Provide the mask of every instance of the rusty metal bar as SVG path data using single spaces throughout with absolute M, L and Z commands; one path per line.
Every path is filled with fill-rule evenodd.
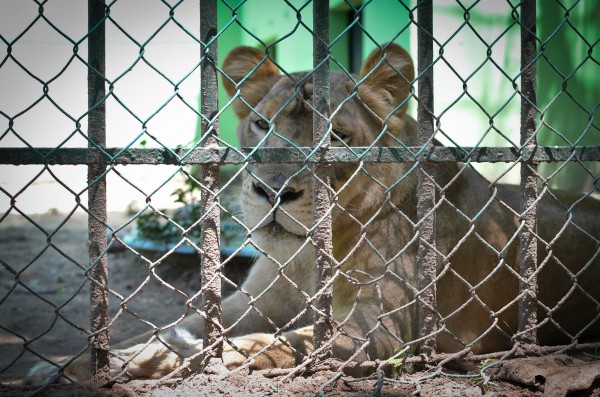
M 201 224 L 201 272 L 203 293 L 202 298 L 202 306 L 207 318 L 205 322 L 203 337 L 204 346 L 213 346 L 205 357 L 205 363 L 212 357 L 221 357 L 223 348 L 222 335 L 222 324 L 220 262 L 220 210 L 218 205 L 219 177 L 219 164 L 204 164 L 202 168 L 201 183 L 204 188 L 201 197 L 201 210 L 204 218 Z M 218 109 L 217 56 L 217 0 L 200 0 L 201 72 L 201 115 L 202 146 L 204 149 L 218 147 L 218 121 L 217 117 Z
M 331 216 L 330 175 L 331 165 L 320 163 L 313 166 L 314 173 L 313 184 L 313 218 L 316 226 L 313 233 L 312 238 L 315 245 L 315 288 L 316 294 L 314 304 L 316 311 L 314 318 L 314 330 L 313 343 L 320 359 L 324 359 L 332 355 L 332 350 L 329 344 L 333 332 L 332 311 L 332 289 L 330 281 L 332 274 L 332 223 Z M 313 0 L 313 70 L 313 105 L 315 109 L 313 116 L 313 146 L 325 148 L 330 147 L 330 137 L 328 133 L 330 126 L 329 54 L 329 0 Z
M 417 262 L 417 285 L 419 292 L 418 302 L 419 324 L 420 329 L 419 336 L 424 339 L 421 344 L 421 352 L 430 355 L 436 352 L 436 342 L 434 334 L 437 329 L 436 306 L 436 265 L 435 232 L 436 224 L 434 208 L 435 204 L 435 185 L 433 179 L 434 164 L 428 163 L 422 163 L 419 169 L 418 175 L 417 198 L 418 196 L 417 208 L 419 243 Z M 418 34 L 418 108 L 417 113 L 419 129 L 418 144 L 422 146 L 431 146 L 434 133 L 433 114 L 433 13 L 431 0 L 419 2 L 417 10 L 417 19 L 419 27 Z
M 106 231 L 107 216 L 106 201 L 106 180 L 104 176 L 107 164 L 95 163 L 89 163 L 87 179 L 88 187 L 88 247 L 90 266 L 88 276 L 92 280 L 90 288 L 90 324 L 93 335 L 91 342 L 91 370 L 92 378 L 97 381 L 109 380 L 110 374 L 109 349 L 108 266 L 106 251 L 107 244 Z M 88 110 L 88 131 L 89 147 L 104 147 L 106 143 L 105 70 L 105 3 L 101 0 L 88 0 Z
M 537 265 L 537 241 L 535 235 L 537 223 L 537 209 L 535 204 L 537 197 L 537 164 L 533 161 L 521 161 L 521 170 L 520 194 L 521 228 L 519 236 L 520 242 L 520 275 L 522 279 L 519 288 L 521 295 L 519 303 L 518 331 L 515 339 L 521 343 L 530 344 L 537 344 L 537 306 L 536 302 L 537 288 L 537 279 L 535 273 Z M 536 54 L 536 0 L 526 0 L 521 3 L 521 138 L 520 142 L 522 147 L 533 148 L 537 145 L 536 136 Z
M 159 165 L 179 165 L 216 163 L 220 164 L 267 163 L 316 163 L 321 162 L 340 163 L 356 163 L 358 158 L 364 163 L 399 163 L 419 161 L 435 163 L 456 162 L 492 163 L 526 161 L 545 162 L 586 161 L 600 161 L 600 147 L 559 147 L 555 146 L 514 148 L 515 147 L 447 147 L 431 146 L 417 156 L 420 147 L 375 147 L 371 148 L 357 147 L 350 148 L 340 147 L 332 147 L 307 158 L 313 149 L 309 148 L 241 148 L 233 150 L 228 147 L 187 149 L 179 148 L 168 149 L 160 148 L 134 148 L 130 149 L 108 148 L 102 150 L 87 148 L 0 148 L 0 164 L 22 165 L 27 164 L 72 165 L 104 164 Z

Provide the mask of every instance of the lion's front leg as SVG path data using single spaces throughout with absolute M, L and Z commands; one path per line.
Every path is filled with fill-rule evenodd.
M 251 334 L 235 338 L 231 342 L 231 344 L 225 344 L 223 354 L 223 361 L 225 366 L 229 369 L 233 369 L 241 366 L 250 363 L 249 367 L 256 370 L 276 368 L 291 368 L 301 363 L 306 356 L 310 355 L 313 351 L 313 326 L 307 326 L 296 330 L 284 333 L 281 337 L 276 337 L 272 334 L 260 333 Z
M 201 364 L 204 352 L 202 340 L 196 338 L 182 330 L 178 329 L 162 337 L 163 343 L 157 340 L 145 347 L 141 344 L 125 349 L 112 350 L 111 367 L 111 375 L 116 376 L 122 373 L 132 378 L 159 378 L 169 374 L 184 365 L 186 371 L 197 372 L 202 371 Z M 288 332 L 279 337 L 266 333 L 256 333 L 233 338 L 230 343 L 225 343 L 223 351 L 223 363 L 230 370 L 249 363 L 249 367 L 253 369 L 290 368 L 300 364 L 313 350 L 313 326 L 307 326 L 296 330 Z
M 203 353 L 203 345 L 202 340 L 196 338 L 182 329 L 177 329 L 161 338 L 165 343 L 156 340 L 147 346 L 142 344 L 123 349 L 111 351 L 111 375 L 116 376 L 122 373 L 132 378 L 160 378 L 173 372 L 185 364 L 185 371 L 198 372 L 202 370 L 201 365 Z M 300 364 L 313 350 L 313 326 L 307 326 L 296 330 L 288 332 L 279 337 L 265 333 L 256 333 L 233 338 L 230 343 L 225 343 L 223 351 L 223 363 L 230 370 L 249 363 L 249 367 L 253 369 L 290 368 Z
M 116 376 L 123 374 L 131 378 L 152 378 L 157 379 L 175 371 L 188 361 L 192 361 L 196 358 L 200 358 L 203 352 L 203 342 L 183 328 L 176 328 L 165 333 L 148 344 L 139 344 L 127 348 L 111 350 L 111 376 Z

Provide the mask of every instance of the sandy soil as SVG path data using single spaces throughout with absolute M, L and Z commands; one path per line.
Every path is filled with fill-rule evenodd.
M 85 282 L 84 269 L 87 264 L 86 217 L 79 213 L 67 219 L 65 214 L 50 214 L 31 217 L 31 222 L 22 216 L 9 216 L 0 221 L 0 396 L 26 395 L 38 389 L 20 385 L 30 366 L 39 360 L 37 355 L 53 361 L 78 353 L 88 346 L 83 330 L 88 328 L 89 285 Z M 335 374 L 326 371 L 285 381 L 280 378 L 268 378 L 259 373 L 250 374 L 237 372 L 226 377 L 227 373 L 219 369 L 211 374 L 200 374 L 183 379 L 175 379 L 164 383 L 137 381 L 114 385 L 110 388 L 99 388 L 87 385 L 51 385 L 38 394 L 48 396 L 110 395 L 121 396 L 215 396 L 312 395 L 329 383 L 324 390 L 325 396 L 368 396 L 372 395 L 399 396 L 411 395 L 518 396 L 542 396 L 542 387 L 526 387 L 499 381 L 484 384 L 480 378 L 468 379 L 442 376 L 416 383 L 416 379 L 424 374 L 403 375 L 399 380 L 378 382 L 376 378 L 359 380 L 344 376 L 331 383 Z M 147 265 L 127 249 L 109 253 L 110 289 L 126 298 L 145 281 L 149 281 L 128 305 L 141 318 L 158 326 L 167 324 L 183 314 L 183 298 L 150 276 Z M 199 271 L 193 261 L 189 266 L 167 262 L 159 272 L 166 282 L 187 293 L 197 290 L 200 284 Z M 111 341 L 120 341 L 150 328 L 131 314 L 125 312 L 119 314 L 111 330 Z M 110 214 L 109 221 L 110 225 L 121 225 L 128 219 L 122 214 Z M 112 317 L 118 313 L 121 300 L 114 295 L 110 299 L 110 309 Z M 600 396 L 600 385 L 597 381 L 592 388 L 577 395 Z M 239 279 L 246 269 L 240 268 L 231 274 Z

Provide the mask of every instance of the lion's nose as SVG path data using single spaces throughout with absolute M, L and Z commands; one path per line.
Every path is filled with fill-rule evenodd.
M 256 182 L 253 182 L 252 187 L 255 193 L 264 198 L 272 205 L 274 206 L 279 199 L 281 205 L 297 200 L 299 198 L 303 195 L 304 190 L 297 191 L 296 189 L 287 186 L 282 188 L 280 187 L 266 187 L 266 186 Z

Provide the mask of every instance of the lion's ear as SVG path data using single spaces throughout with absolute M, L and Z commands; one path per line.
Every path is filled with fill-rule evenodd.
M 265 53 L 251 47 L 241 46 L 233 49 L 227 56 L 223 63 L 222 68 L 225 74 L 222 77 L 222 82 L 225 89 L 229 96 L 233 97 L 239 90 L 241 98 L 251 106 L 255 106 L 264 96 L 276 81 L 279 77 L 278 69 L 272 61 L 270 61 Z M 244 117 L 249 113 L 250 109 L 242 100 L 236 100 L 232 105 L 235 112 L 240 119 Z
M 389 43 L 381 48 L 373 51 L 368 57 L 361 69 L 359 78 L 364 80 L 359 87 L 359 95 L 364 98 L 370 108 L 383 118 L 387 117 L 389 113 L 408 98 L 410 94 L 410 84 L 414 78 L 414 68 L 412 60 L 408 52 L 398 45 L 393 43 Z M 397 113 L 401 114 L 405 112 L 407 106 L 403 106 Z

